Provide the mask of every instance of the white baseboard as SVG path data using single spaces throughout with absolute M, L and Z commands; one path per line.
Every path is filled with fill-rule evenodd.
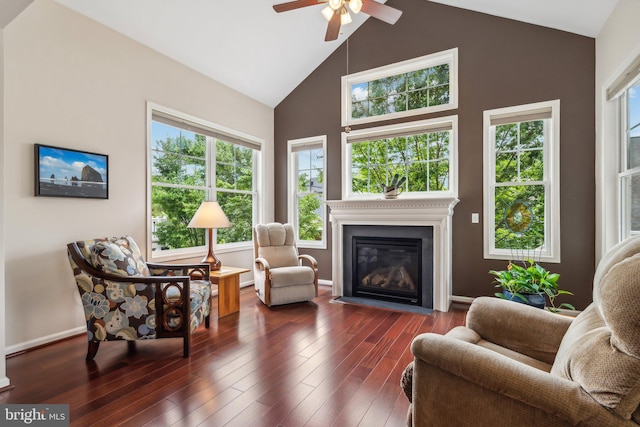
M 36 347 L 47 344 L 84 333 L 86 333 L 86 326 L 82 326 L 76 328 L 42 337 L 6 347 L 5 351 L 7 355 L 21 352 Z
M 332 287 L 334 283 L 330 280 L 319 279 L 317 283 L 321 286 L 328 286 Z M 254 285 L 254 281 L 250 281 L 248 282 L 244 282 L 240 284 L 241 289 L 242 288 L 252 286 Z M 217 295 L 217 290 L 211 293 L 214 295 Z
M 469 305 L 473 302 L 475 298 L 473 297 L 469 297 L 452 295 L 450 301 L 453 302 L 458 303 L 469 304 Z

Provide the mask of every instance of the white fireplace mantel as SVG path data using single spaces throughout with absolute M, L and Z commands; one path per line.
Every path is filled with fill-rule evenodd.
M 326 202 L 330 209 L 330 220 L 332 224 L 332 272 L 333 294 L 337 296 L 343 296 L 343 225 L 390 225 L 413 226 L 434 226 L 433 295 L 433 309 L 441 311 L 448 311 L 452 293 L 451 279 L 452 251 L 452 222 L 453 208 L 460 201 L 454 197 L 445 197 L 412 199 L 403 197 L 396 199 L 352 200 L 338 200 Z

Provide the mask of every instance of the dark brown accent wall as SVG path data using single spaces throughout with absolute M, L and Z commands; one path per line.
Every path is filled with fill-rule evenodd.
M 453 218 L 453 295 L 472 297 L 495 293 L 488 270 L 504 268 L 506 261 L 483 259 L 483 223 L 471 224 L 471 212 L 483 213 L 483 110 L 559 99 L 561 128 L 560 154 L 561 182 L 561 263 L 544 265 L 561 274 L 560 285 L 576 294 L 561 301 L 573 302 L 580 310 L 590 303 L 595 260 L 595 39 L 421 0 L 390 0 L 387 4 L 403 10 L 403 15 L 394 27 L 371 18 L 349 39 L 349 73 L 356 72 L 456 47 L 459 51 L 459 109 L 416 117 L 412 120 L 455 114 L 459 117 L 459 199 Z M 275 108 L 275 216 L 278 221 L 287 221 L 286 172 L 287 140 L 327 134 L 327 199 L 341 199 L 340 78 L 347 72 L 347 49 L 344 43 L 286 98 Z M 306 250 L 319 260 L 321 279 L 331 280 L 330 231 L 328 250 Z M 369 126 L 391 123 L 381 122 Z

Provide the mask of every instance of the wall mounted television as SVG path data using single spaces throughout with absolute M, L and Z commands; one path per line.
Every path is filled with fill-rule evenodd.
M 35 167 L 35 196 L 56 197 L 65 197 L 107 199 L 109 194 L 108 155 L 40 144 L 34 144 Z

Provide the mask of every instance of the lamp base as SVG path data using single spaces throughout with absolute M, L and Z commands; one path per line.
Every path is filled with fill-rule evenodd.
M 212 230 L 210 227 L 208 230 L 208 254 L 202 259 L 201 263 L 206 263 L 210 265 L 210 271 L 216 271 L 221 269 L 222 263 L 215 255 L 213 249 L 213 235 Z
M 222 266 L 222 262 L 212 253 L 210 253 L 202 259 L 201 263 L 206 263 L 210 265 L 210 271 L 213 271 L 220 270 Z

